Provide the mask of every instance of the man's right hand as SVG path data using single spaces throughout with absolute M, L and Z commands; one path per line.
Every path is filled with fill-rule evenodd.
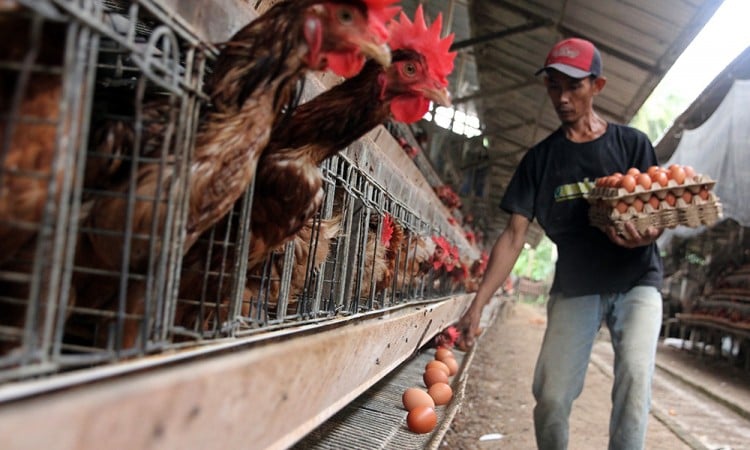
M 471 305 L 456 325 L 461 334 L 457 342 L 457 346 L 460 350 L 465 351 L 473 347 L 476 337 L 481 334 L 480 324 L 481 312 L 481 308 L 476 308 L 476 297 Z

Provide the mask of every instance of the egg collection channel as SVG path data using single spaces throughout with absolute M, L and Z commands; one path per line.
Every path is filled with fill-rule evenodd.
M 422 434 L 431 432 L 437 424 L 437 418 L 436 407 L 449 404 L 453 397 L 453 393 L 450 383 L 450 378 L 457 373 L 459 367 L 452 350 L 444 346 L 438 346 L 435 351 L 435 358 L 427 364 L 423 373 L 423 381 L 427 391 L 420 387 L 411 387 L 405 390 L 402 396 L 403 407 L 408 411 L 406 419 L 408 429 L 415 433 Z
M 679 225 L 694 227 L 714 224 L 721 216 L 721 203 L 713 191 L 716 181 L 703 174 L 696 174 L 693 167 L 673 164 L 666 168 L 652 165 L 645 173 L 633 167 L 624 174 L 618 173 L 596 179 L 594 188 L 586 198 L 591 205 L 589 212 L 590 224 L 602 229 L 613 225 L 619 233 L 624 230 L 625 223 L 631 222 L 640 233 L 652 226 L 658 228 L 673 228 Z

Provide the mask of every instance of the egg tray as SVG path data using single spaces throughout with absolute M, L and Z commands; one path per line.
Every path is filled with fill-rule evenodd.
M 646 189 L 640 185 L 636 185 L 634 192 L 629 192 L 623 188 L 600 187 L 596 187 L 588 194 L 587 199 L 591 204 L 605 203 L 613 206 L 621 200 L 630 205 L 637 197 L 646 203 L 652 195 L 656 195 L 657 199 L 663 200 L 670 191 L 676 197 L 680 197 L 687 190 L 694 194 L 698 194 L 704 187 L 708 190 L 712 190 L 717 182 L 706 175 L 695 175 L 691 181 L 686 180 L 682 185 L 673 180 L 669 180 L 668 184 L 662 187 L 658 183 L 654 183 L 650 189 Z
M 617 232 L 624 232 L 626 222 L 631 222 L 639 232 L 643 232 L 650 227 L 661 228 L 674 228 L 679 225 L 691 227 L 698 227 L 703 225 L 710 226 L 716 223 L 722 216 L 722 205 L 712 192 L 713 199 L 703 200 L 696 196 L 690 204 L 681 199 L 677 200 L 675 206 L 670 206 L 663 200 L 658 210 L 647 204 L 641 212 L 636 212 L 632 206 L 623 213 L 611 208 L 591 207 L 589 211 L 589 220 L 592 225 L 604 231 L 610 226 L 614 226 Z

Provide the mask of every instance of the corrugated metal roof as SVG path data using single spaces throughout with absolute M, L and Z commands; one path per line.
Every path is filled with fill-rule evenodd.
M 595 103 L 595 109 L 608 120 L 626 124 L 630 120 L 678 57 L 721 4 L 722 0 L 488 0 L 479 1 L 432 0 L 423 2 L 427 16 L 433 18 L 440 12 L 444 13 L 445 27 L 456 34 L 454 46 L 459 52 L 451 82 L 455 108 L 478 115 L 483 125 L 483 136 L 472 140 L 458 140 L 453 136 L 444 136 L 433 139 L 430 154 L 444 177 L 457 191 L 478 168 L 486 170 L 486 185 L 481 198 L 470 195 L 464 197 L 465 213 L 471 212 L 484 229 L 491 243 L 504 226 L 508 216 L 496 208 L 516 166 L 529 147 L 558 127 L 559 123 L 539 78 L 533 75 L 554 43 L 565 37 L 576 36 L 591 40 L 600 49 L 608 84 Z M 411 15 L 419 2 L 415 0 L 404 0 L 401 5 Z M 536 228 L 529 239 L 536 242 L 542 233 Z M 434 134 L 439 133 L 437 126 L 422 125 Z

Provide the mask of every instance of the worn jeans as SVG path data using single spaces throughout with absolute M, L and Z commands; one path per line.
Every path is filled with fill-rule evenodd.
M 651 382 L 654 369 L 656 348 L 662 319 L 662 297 L 655 287 L 638 286 L 625 293 L 620 294 L 571 297 L 552 296 L 548 303 L 548 323 L 534 374 L 533 391 L 537 403 L 534 409 L 534 417 L 537 445 L 540 450 L 566 449 L 568 442 L 568 423 L 573 401 L 581 394 L 594 341 L 602 322 L 608 325 L 614 351 L 614 383 L 611 395 L 612 409 L 610 420 L 609 450 L 641 450 L 644 446 L 651 396 Z

